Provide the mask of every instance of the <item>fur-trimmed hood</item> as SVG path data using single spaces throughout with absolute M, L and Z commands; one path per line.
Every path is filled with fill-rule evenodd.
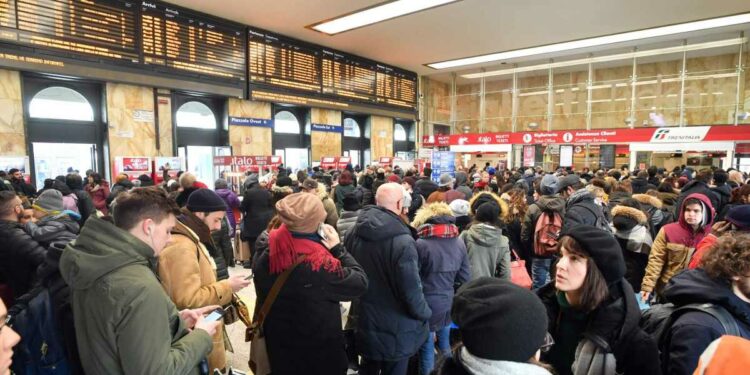
M 650 196 L 652 195 L 642 194 L 635 194 L 631 197 L 639 202 L 639 203 L 644 204 L 650 205 L 658 209 L 662 209 L 663 205 L 662 201 L 656 197 Z
M 441 216 L 453 217 L 453 213 L 448 204 L 441 202 L 433 202 L 435 203 L 425 204 L 416 212 L 415 217 L 411 225 L 413 228 L 418 228 L 428 222 L 429 219 Z
M 645 214 L 645 213 L 638 209 L 631 207 L 619 205 L 612 209 L 611 213 L 614 218 L 619 216 L 623 216 L 635 220 L 638 224 L 643 225 L 647 224 L 648 219 Z
M 507 203 L 497 195 L 493 193 L 489 192 L 479 192 L 473 196 L 469 202 L 470 210 L 470 214 L 473 218 L 476 214 L 475 209 L 475 203 L 479 200 L 494 199 L 500 208 L 500 215 L 499 219 L 503 222 L 509 212 L 509 209 Z

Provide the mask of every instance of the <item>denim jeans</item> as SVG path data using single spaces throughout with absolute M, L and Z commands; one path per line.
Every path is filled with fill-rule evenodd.
M 449 338 L 450 334 L 450 324 L 434 332 L 431 332 L 427 340 L 419 350 L 420 362 L 420 375 L 429 375 L 433 369 L 435 364 L 435 337 L 437 334 L 437 346 L 442 356 L 447 357 L 451 355 Z
M 533 279 L 532 288 L 535 290 L 540 288 L 550 282 L 550 267 L 553 260 L 554 259 L 532 258 L 532 281 Z

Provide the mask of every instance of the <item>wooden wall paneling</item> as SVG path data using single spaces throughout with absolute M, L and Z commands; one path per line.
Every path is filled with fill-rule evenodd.
M 423 78 L 425 85 L 425 92 L 426 116 L 427 122 L 432 123 L 449 124 L 451 112 L 450 83 L 442 82 L 425 78 Z
M 487 132 L 510 132 L 512 129 L 512 94 L 513 82 L 512 76 L 497 80 L 485 81 L 485 109 L 484 118 L 485 116 L 484 129 Z
M 392 157 L 393 155 L 393 119 L 388 117 L 375 116 L 371 116 L 371 155 L 373 163 L 381 157 L 385 156 Z
M 109 138 L 110 162 L 114 163 L 114 158 L 120 156 L 156 156 L 154 120 L 152 115 L 150 119 L 137 116 L 136 111 L 143 111 L 142 114 L 149 113 L 153 114 L 154 108 L 153 88 L 114 83 L 106 83 L 107 108 L 109 132 Z
M 26 141 L 24 128 L 23 111 L 21 88 L 21 79 L 19 71 L 4 70 L 0 70 L 0 155 L 5 156 L 27 156 Z
M 229 125 L 229 143 L 232 148 L 233 155 L 273 155 L 272 142 L 273 128 Z M 228 115 L 232 117 L 240 117 L 264 119 L 272 119 L 271 103 L 244 100 L 233 98 L 228 99 Z
M 704 125 L 733 123 L 733 117 L 737 95 L 737 82 L 736 71 L 738 60 L 738 54 L 726 54 L 715 56 L 708 56 L 694 57 L 688 54 L 686 65 L 687 74 L 684 93 L 685 125 Z
M 518 93 L 518 108 L 517 131 L 528 131 L 535 130 L 546 131 L 548 124 L 547 118 L 548 92 L 548 72 L 545 70 L 518 74 L 517 83 Z M 538 126 L 534 129 L 528 125 L 535 122 Z
M 323 156 L 340 156 L 342 153 L 342 132 L 325 132 L 312 130 L 311 133 L 311 156 L 313 162 L 320 161 Z M 341 127 L 342 115 L 341 111 L 316 108 L 311 108 L 310 113 L 311 119 L 311 123 L 316 124 L 334 125 Z
M 552 130 L 571 129 L 586 129 L 587 93 L 587 85 L 588 73 L 587 66 L 582 67 L 576 67 L 576 70 L 569 72 L 555 74 L 553 78 L 554 90 L 555 90 L 553 108 Z

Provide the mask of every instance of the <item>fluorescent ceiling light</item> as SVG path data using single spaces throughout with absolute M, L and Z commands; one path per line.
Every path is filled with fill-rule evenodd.
M 459 59 L 427 64 L 427 66 L 437 69 L 444 69 L 511 59 L 592 47 L 664 36 L 686 33 L 696 31 L 750 23 L 750 13 L 743 14 L 685 23 L 648 29 L 603 36 L 528 48 Z
M 671 47 L 649 50 L 631 52 L 611 55 L 601 56 L 558 62 L 547 63 L 529 66 L 474 73 L 461 75 L 462 78 L 471 79 L 475 79 L 485 77 L 508 75 L 515 73 L 527 72 L 587 64 L 592 63 L 599 63 L 668 54 L 679 53 L 731 46 L 747 43 L 747 38 L 736 38 L 726 40 Z
M 391 19 L 435 7 L 458 1 L 460 0 L 396 0 L 335 18 L 330 20 L 324 21 L 308 26 L 308 27 L 320 32 L 332 35 Z

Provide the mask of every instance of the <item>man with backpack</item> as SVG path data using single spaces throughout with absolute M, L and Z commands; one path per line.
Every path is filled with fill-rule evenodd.
M 712 341 L 726 334 L 750 339 L 750 234 L 740 234 L 732 236 L 722 236 L 712 250 L 704 258 L 702 268 L 686 271 L 674 277 L 669 283 L 664 292 L 665 299 L 674 304 L 675 310 L 670 316 L 669 324 L 662 334 L 659 344 L 662 354 L 662 366 L 666 374 L 690 374 L 696 368 L 700 355 Z
M 575 174 L 571 174 L 560 179 L 558 186 L 561 197 L 566 200 L 565 214 L 563 220 L 563 231 L 577 224 L 583 224 L 593 226 L 611 233 L 612 231 L 605 216 L 601 206 L 596 203 L 594 195 L 586 189 L 579 176 Z
M 540 183 L 535 184 L 536 192 L 539 196 L 538 200 L 529 206 L 522 223 L 521 240 L 527 249 L 533 249 L 532 260 L 532 271 L 533 289 L 538 289 L 549 282 L 549 269 L 556 252 L 556 236 L 561 230 L 561 220 L 565 213 L 565 200 L 556 193 L 558 189 L 558 178 L 551 174 L 543 176 Z

